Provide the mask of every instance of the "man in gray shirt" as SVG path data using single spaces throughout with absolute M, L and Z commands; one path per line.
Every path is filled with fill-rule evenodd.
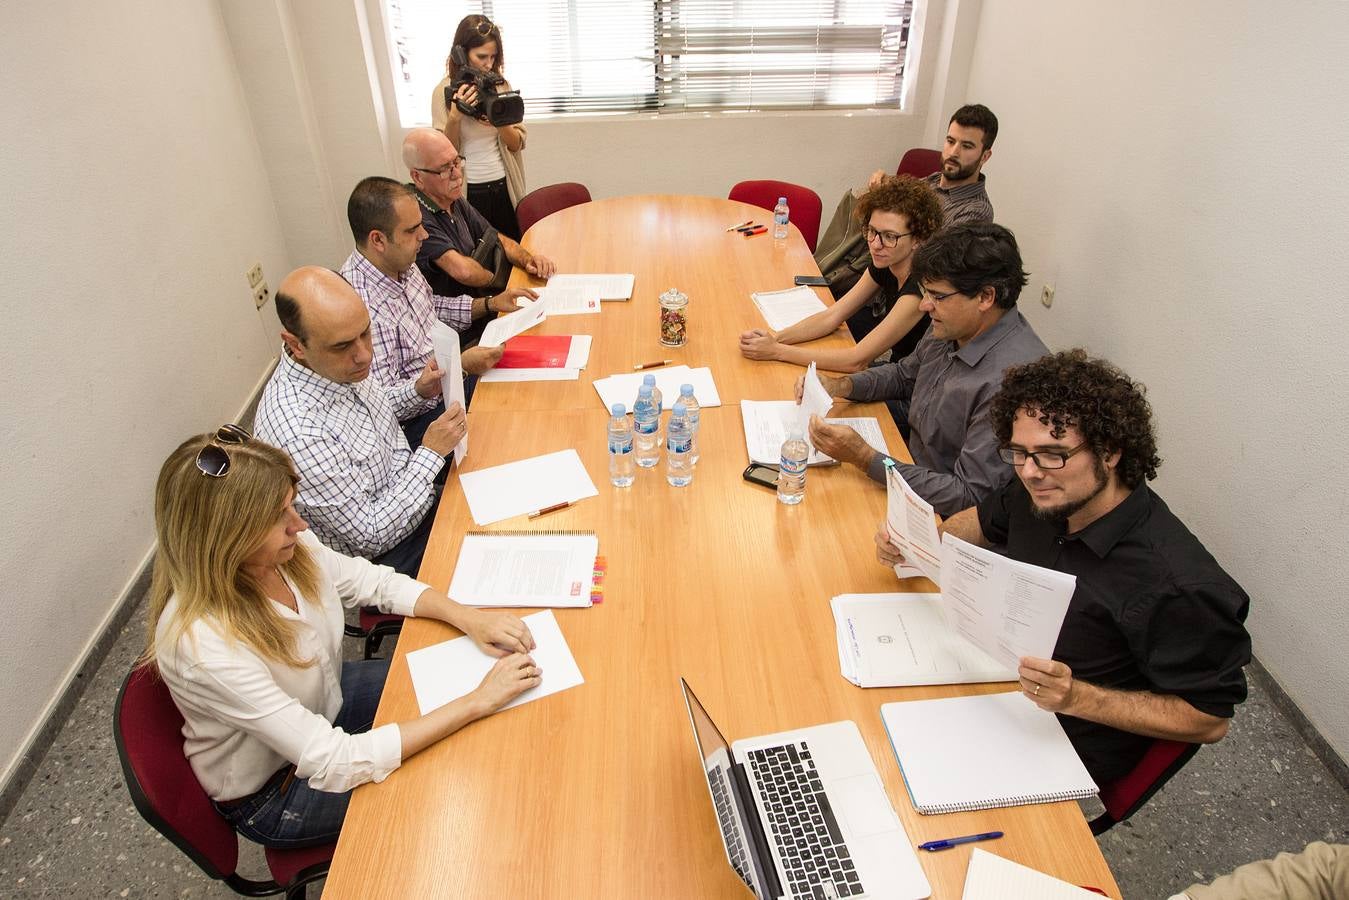
M 983 223 L 949 227 L 924 243 L 915 253 L 912 272 L 922 285 L 921 309 L 929 314 L 932 325 L 911 354 L 901 360 L 841 378 L 820 377 L 831 396 L 864 402 L 897 401 L 907 412 L 914 465 L 891 460 L 906 482 L 944 517 L 978 504 L 1012 476 L 998 455 L 998 444 L 989 421 L 989 404 L 1009 366 L 1034 361 L 1049 352 L 1016 307 L 1016 300 L 1027 279 L 1013 234 L 1003 226 Z M 884 483 L 887 457 L 871 448 L 854 429 L 812 417 L 810 428 L 811 444 L 836 459 L 859 466 L 873 479 Z
M 992 221 L 994 217 L 993 207 L 987 195 L 982 167 L 989 159 L 998 131 L 998 120 L 989 108 L 981 104 L 969 104 L 959 108 L 951 117 L 941 151 L 941 169 L 923 179 L 934 189 L 943 208 L 946 226 L 961 224 Z M 869 187 L 873 187 L 888 174 L 883 170 L 877 170 L 870 178 Z

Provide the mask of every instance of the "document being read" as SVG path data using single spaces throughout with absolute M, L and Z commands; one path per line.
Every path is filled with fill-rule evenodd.
M 763 401 L 741 400 L 741 410 L 749 461 L 767 465 L 777 465 L 780 461 L 780 452 L 790 426 L 799 422 L 800 407 L 792 401 Z M 871 417 L 840 417 L 825 419 L 828 423 L 845 425 L 854 429 L 873 448 L 884 455 L 888 453 L 878 420 Z M 837 462 L 819 450 L 812 450 L 807 460 L 808 465 L 828 465 Z
M 543 302 L 533 302 L 527 306 L 490 321 L 484 329 L 479 344 L 485 347 L 495 347 L 503 345 L 511 338 L 538 324 L 546 317 L 548 303 Z
M 441 382 L 443 399 L 447 408 L 452 402 L 458 402 L 462 407 L 466 407 L 460 341 L 458 333 L 450 326 L 437 320 L 433 325 L 430 334 L 433 345 L 433 351 L 438 367 L 443 370 Z M 467 454 L 468 435 L 466 430 L 464 437 L 454 451 L 452 464 L 459 465 Z
M 485 607 L 590 607 L 598 540 L 593 533 L 517 532 L 470 532 L 465 535 L 447 595 L 463 605 Z
M 899 548 L 907 563 L 896 564 L 894 568 L 898 578 L 925 576 L 940 586 L 941 582 L 941 540 L 938 534 L 933 507 L 910 487 L 894 465 L 886 464 L 887 488 L 887 506 L 886 529 L 892 543 Z
M 539 300 L 529 301 L 526 297 L 516 302 L 522 306 L 538 303 L 546 304 L 547 315 L 554 316 L 577 314 L 592 314 L 601 312 L 601 301 L 598 287 L 587 288 L 583 285 L 551 284 L 547 286 L 534 288 Z
M 942 593 L 947 621 L 964 638 L 982 649 L 1001 664 L 1016 670 L 1023 655 L 1051 659 L 1076 583 L 1075 576 L 1012 560 L 959 539 L 948 532 L 943 535 L 941 561 Z
M 487 655 L 467 635 L 407 653 L 407 661 L 420 712 L 424 715 L 475 690 L 497 659 Z M 536 648 L 529 654 L 542 671 L 542 684 L 522 693 L 501 709 L 511 708 L 581 684 L 585 681 L 551 610 L 522 617 L 536 642 Z

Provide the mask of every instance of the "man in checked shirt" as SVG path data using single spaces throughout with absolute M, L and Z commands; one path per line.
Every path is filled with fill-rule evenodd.
M 283 280 L 275 296 L 284 345 L 281 360 L 263 392 L 255 423 L 255 437 L 288 451 L 300 476 L 294 506 L 324 544 L 346 554 L 364 556 L 415 578 L 425 549 L 439 496 L 434 480 L 468 430 L 464 410 L 457 402 L 428 425 L 419 448 L 412 449 L 400 429 L 398 415 L 439 395 L 441 371 L 431 362 L 420 375 L 388 389 L 370 376 L 372 356 L 370 317 L 362 300 L 338 273 L 312 266 L 294 271 Z
M 410 188 L 392 179 L 376 176 L 359 181 L 349 198 L 347 213 L 356 246 L 339 271 L 363 299 L 370 315 L 373 352 L 372 376 L 387 387 L 415 378 L 434 359 L 430 331 L 438 318 L 462 334 L 476 318 L 517 309 L 517 297 L 536 297 L 535 291 L 514 287 L 494 296 L 475 298 L 467 294 L 446 296 L 436 295 L 415 262 L 426 235 L 419 206 Z M 409 445 L 417 447 L 427 426 L 444 411 L 443 403 L 427 401 L 421 408 L 400 416 Z M 474 347 L 463 352 L 464 373 L 473 377 L 491 368 L 502 355 L 502 348 Z

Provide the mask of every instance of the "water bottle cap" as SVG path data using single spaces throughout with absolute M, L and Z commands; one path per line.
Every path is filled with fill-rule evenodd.
M 693 386 L 690 384 L 681 384 L 680 391 L 681 396 L 687 396 L 691 397 L 693 394 Z
M 611 406 L 611 415 L 615 417 L 621 417 L 626 415 L 626 406 L 622 403 L 616 403 Z
M 639 398 L 644 397 L 649 398 L 652 394 L 653 385 L 649 384 L 644 384 L 639 387 Z
M 673 409 L 673 415 L 677 417 L 682 416 L 686 414 L 686 408 L 683 402 L 676 402 Z
M 778 203 L 781 204 L 785 204 L 786 202 L 786 198 L 787 197 L 783 196 L 778 198 Z
M 656 382 L 654 374 L 649 374 L 649 373 L 643 376 L 643 384 L 646 385 L 654 386 Z

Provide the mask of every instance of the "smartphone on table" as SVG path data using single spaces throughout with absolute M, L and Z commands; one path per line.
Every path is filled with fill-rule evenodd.
M 756 463 L 751 463 L 744 471 L 742 477 L 747 481 L 765 487 L 776 490 L 779 473 L 779 468 L 775 466 Z
M 821 275 L 817 276 L 813 275 L 798 275 L 794 277 L 794 283 L 799 286 L 827 287 L 829 283 L 827 279 Z

